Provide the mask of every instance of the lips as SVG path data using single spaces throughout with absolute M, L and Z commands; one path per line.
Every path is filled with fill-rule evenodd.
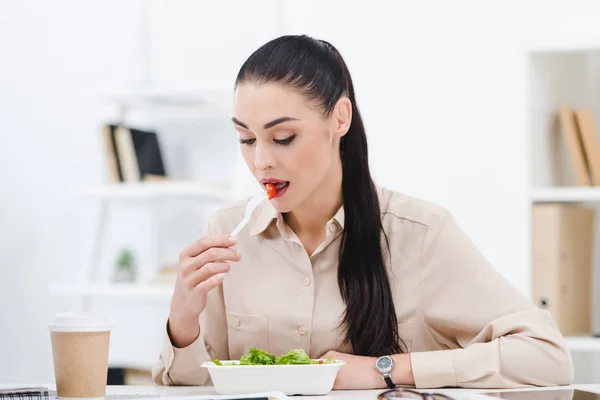
M 279 192 L 285 189 L 289 186 L 290 182 L 288 181 L 272 178 L 265 178 L 260 180 L 260 181 L 263 185 L 272 184 L 274 185 L 277 191 L 278 192 Z
M 289 182 L 284 180 L 273 178 L 264 178 L 259 181 L 263 184 L 271 183 L 276 184 L 278 183 Z

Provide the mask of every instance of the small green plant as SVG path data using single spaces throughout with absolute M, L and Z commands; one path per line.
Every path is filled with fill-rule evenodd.
M 119 253 L 117 258 L 117 262 L 115 274 L 115 281 L 125 281 L 130 282 L 135 280 L 135 275 L 136 271 L 134 258 L 133 253 L 130 249 L 122 249 Z

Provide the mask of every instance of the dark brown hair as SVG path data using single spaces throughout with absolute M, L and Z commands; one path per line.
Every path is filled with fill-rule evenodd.
M 302 35 L 287 35 L 272 40 L 255 51 L 241 67 L 235 85 L 248 81 L 259 83 L 275 82 L 290 86 L 304 94 L 308 99 L 318 101 L 325 115 L 330 115 L 341 96 L 347 96 L 352 104 L 352 119 L 348 133 L 340 140 L 340 151 L 343 170 L 342 187 L 345 224 L 339 256 L 338 281 L 341 295 L 346 305 L 342 325 L 346 333 L 345 344 L 350 343 L 354 354 L 368 356 L 377 356 L 402 353 L 403 342 L 399 336 L 397 321 L 389 279 L 383 257 L 382 236 L 388 243 L 382 228 L 378 195 L 370 173 L 365 128 L 356 102 L 352 80 L 348 69 L 342 57 L 335 47 L 327 42 Z

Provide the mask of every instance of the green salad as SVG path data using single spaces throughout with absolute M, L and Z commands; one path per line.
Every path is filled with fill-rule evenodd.
M 329 357 L 325 360 L 314 360 L 309 357 L 303 349 L 294 349 L 278 357 L 264 350 L 253 348 L 251 348 L 248 353 L 242 356 L 239 361 L 239 365 L 290 365 L 313 364 L 333 364 L 337 362 L 333 357 Z M 216 359 L 212 361 L 216 365 L 227 365 L 229 364 L 224 364 L 219 360 Z

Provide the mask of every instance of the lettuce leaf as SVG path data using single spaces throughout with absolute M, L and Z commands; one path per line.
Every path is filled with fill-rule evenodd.
M 322 363 L 327 364 L 334 364 L 338 362 L 331 356 L 330 356 Z
M 247 354 L 243 355 L 240 359 L 240 365 L 275 365 L 276 357 L 264 350 L 260 350 L 255 348 L 251 348 Z
M 303 349 L 292 349 L 288 353 L 277 358 L 275 362 L 276 365 L 303 364 L 311 364 L 312 361 Z
M 288 353 L 278 357 L 266 351 L 255 348 L 251 348 L 248 353 L 242 356 L 239 361 L 239 365 L 291 365 L 314 364 L 333 364 L 337 361 L 331 356 L 324 360 L 312 360 L 303 349 L 291 349 Z M 220 360 L 214 359 L 213 363 L 220 366 L 224 365 Z

